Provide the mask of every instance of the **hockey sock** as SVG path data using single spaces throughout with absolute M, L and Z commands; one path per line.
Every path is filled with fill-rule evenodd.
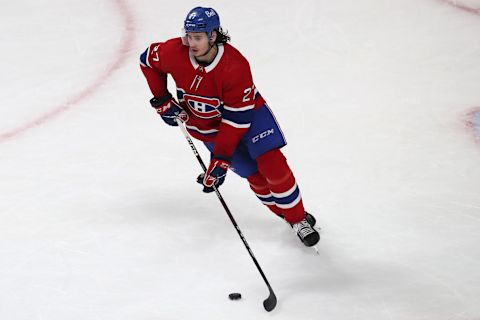
M 274 199 L 270 191 L 269 186 L 264 176 L 257 172 L 249 176 L 247 179 L 249 183 L 252 190 L 261 202 L 268 207 L 271 211 L 277 215 L 283 215 L 281 209 L 276 206 Z
M 280 208 L 285 220 L 291 224 L 297 223 L 305 218 L 305 212 L 300 191 L 292 171 L 288 165 L 286 159 L 283 154 L 279 149 L 274 149 L 262 155 L 256 159 L 259 171 L 265 178 L 269 187 L 269 190 L 277 207 Z

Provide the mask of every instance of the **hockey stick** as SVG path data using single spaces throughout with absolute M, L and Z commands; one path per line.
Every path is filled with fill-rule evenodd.
M 217 188 L 213 186 L 215 192 L 218 198 L 226 212 L 246 248 L 250 255 L 257 268 L 268 288 L 269 292 L 268 298 L 263 301 L 263 305 L 266 311 L 272 311 L 275 307 L 277 303 L 277 298 L 264 273 L 248 244 L 239 227 L 228 207 L 225 201 Z M 190 147 L 197 159 L 205 174 L 207 169 L 203 161 L 185 127 L 182 122 L 177 118 L 176 120 L 184 135 Z

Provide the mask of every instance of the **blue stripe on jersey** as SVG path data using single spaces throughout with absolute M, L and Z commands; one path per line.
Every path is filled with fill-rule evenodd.
M 293 192 L 289 195 L 285 197 L 275 197 L 274 195 L 275 202 L 278 204 L 289 204 L 295 201 L 298 197 L 300 192 L 298 186 L 297 186 Z
M 147 61 L 148 52 L 149 48 L 147 48 L 140 56 L 140 62 L 143 66 L 148 67 L 149 67 Z
M 250 124 L 252 121 L 254 116 L 254 112 L 253 108 L 248 110 L 242 111 L 232 111 L 225 109 L 222 110 L 222 118 L 229 121 L 239 124 Z

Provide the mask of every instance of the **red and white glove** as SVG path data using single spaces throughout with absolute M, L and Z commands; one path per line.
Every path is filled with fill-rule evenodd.
M 210 162 L 209 166 L 203 178 L 204 192 L 210 192 L 214 191 L 212 186 L 219 187 L 224 182 L 228 168 L 230 167 L 230 163 L 229 159 L 222 157 L 213 157 Z
M 183 122 L 188 121 L 188 115 L 181 107 L 173 98 L 170 92 L 168 95 L 158 98 L 155 97 L 150 100 L 151 106 L 156 109 L 157 112 L 168 125 L 174 126 L 178 126 L 176 119 L 179 118 Z

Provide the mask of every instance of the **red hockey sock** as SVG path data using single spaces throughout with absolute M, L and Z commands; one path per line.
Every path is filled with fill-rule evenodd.
M 274 199 L 270 191 L 269 186 L 264 176 L 257 172 L 249 176 L 247 179 L 249 183 L 252 190 L 262 203 L 268 207 L 271 211 L 277 215 L 283 215 L 281 209 L 276 206 Z
M 275 149 L 264 154 L 256 159 L 259 171 L 265 178 L 269 188 L 269 190 L 277 207 L 280 208 L 283 215 L 286 221 L 292 224 L 301 221 L 305 216 L 305 212 L 300 192 L 293 174 L 283 154 L 279 149 Z

